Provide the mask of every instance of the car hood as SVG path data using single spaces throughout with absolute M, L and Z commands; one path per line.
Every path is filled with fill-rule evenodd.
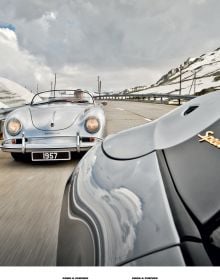
M 73 125 L 73 124 L 81 114 L 83 114 L 85 110 L 85 106 L 82 105 L 70 104 L 62 106 L 48 105 L 43 105 L 36 107 L 31 107 L 29 108 L 33 125 L 38 129 L 46 131 L 55 131 L 65 129 Z
M 162 117 L 150 123 L 130 129 L 124 131 L 108 137 L 106 139 L 103 143 L 103 150 L 109 157 L 117 159 L 130 159 L 139 157 L 150 153 L 155 150 L 168 148 L 182 143 L 200 133 L 204 129 L 208 127 L 219 119 L 220 97 L 220 91 L 216 92 L 210 93 L 192 100 L 179 107 Z

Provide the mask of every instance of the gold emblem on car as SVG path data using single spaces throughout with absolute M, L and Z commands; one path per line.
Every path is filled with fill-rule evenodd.
M 198 134 L 198 135 L 201 139 L 198 141 L 201 142 L 205 141 L 218 148 L 220 148 L 220 139 L 216 138 L 212 135 L 214 135 L 214 132 L 212 131 L 207 131 L 205 135 L 202 135 Z

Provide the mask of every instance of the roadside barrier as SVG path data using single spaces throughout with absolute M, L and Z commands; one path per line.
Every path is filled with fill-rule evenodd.
M 99 100 L 108 100 L 127 101 L 135 101 L 142 102 L 155 103 L 166 104 L 175 105 L 179 105 L 196 97 L 197 96 L 191 95 L 176 95 L 152 93 L 153 94 L 126 94 L 120 95 L 122 94 L 102 95 L 94 96 L 94 99 Z

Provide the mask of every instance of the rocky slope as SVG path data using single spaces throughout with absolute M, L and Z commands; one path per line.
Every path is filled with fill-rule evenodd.
M 150 86 L 143 87 L 137 87 L 126 91 L 132 93 L 130 92 L 147 93 L 155 93 L 168 94 L 197 95 L 201 95 L 213 91 L 220 89 L 220 48 L 218 48 L 212 52 L 207 53 L 195 58 L 189 58 L 182 64 L 176 68 L 172 69 L 167 73 L 160 78 L 156 83 Z

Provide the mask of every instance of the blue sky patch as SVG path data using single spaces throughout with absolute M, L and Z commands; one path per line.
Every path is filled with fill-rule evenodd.
M 0 28 L 6 28 L 11 30 L 15 32 L 16 29 L 15 26 L 9 23 L 6 23 L 0 22 Z

